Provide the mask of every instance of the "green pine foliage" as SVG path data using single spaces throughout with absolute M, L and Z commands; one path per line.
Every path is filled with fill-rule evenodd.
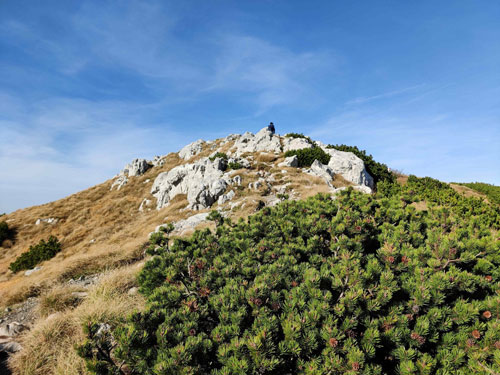
M 328 164 L 329 160 L 330 160 L 330 156 L 319 147 L 312 147 L 314 148 L 287 151 L 285 154 L 285 157 L 288 157 L 296 155 L 298 159 L 298 166 L 302 168 L 311 166 L 314 161 L 317 160 L 324 164 Z
M 0 246 L 2 245 L 3 241 L 9 238 L 10 236 L 11 231 L 8 225 L 5 221 L 1 221 L 3 222 L 0 222 Z
M 487 196 L 488 200 L 493 203 L 500 205 L 500 186 L 497 186 L 490 184 L 478 182 L 472 183 L 459 183 L 459 184 L 470 188 L 474 190 Z
M 225 160 L 229 159 L 228 158 L 227 154 L 226 154 L 222 152 L 217 152 L 216 154 L 209 158 L 210 161 L 214 161 L 217 158 L 221 158 Z
M 244 167 L 241 163 L 237 162 L 229 162 L 228 165 L 227 169 L 230 170 L 236 170 L 244 168 Z
M 50 236 L 48 240 L 46 241 L 42 239 L 37 245 L 31 245 L 29 251 L 25 252 L 18 257 L 15 261 L 10 264 L 9 269 L 15 273 L 19 271 L 24 270 L 30 269 L 42 262 L 50 259 L 54 257 L 57 253 L 61 251 L 61 245 L 58 239 L 54 236 Z
M 396 178 L 394 174 L 388 170 L 387 165 L 377 162 L 373 159 L 372 155 L 368 155 L 365 150 L 361 150 L 354 146 L 348 146 L 343 144 L 341 145 L 329 145 L 326 147 L 336 149 L 340 151 L 351 152 L 364 161 L 365 167 L 367 171 L 374 179 L 376 185 L 379 181 L 385 181 L 394 182 Z
M 95 348 L 110 349 L 101 339 L 91 338 L 84 344 L 86 357 L 95 374 L 117 374 L 124 365 L 132 374 L 315 374 L 439 374 L 500 373 L 500 244 L 497 237 L 500 226 L 500 209 L 474 198 L 464 198 L 439 181 L 411 176 L 404 187 L 383 180 L 376 195 L 367 195 L 348 189 L 334 197 L 319 195 L 304 201 L 285 201 L 273 208 L 266 207 L 248 219 L 233 223 L 214 212 L 210 217 L 218 223 L 214 233 L 209 230 L 197 231 L 188 239 L 169 241 L 168 232 L 154 235 L 151 246 L 156 255 L 146 264 L 139 277 L 140 289 L 149 302 L 145 311 L 132 314 L 127 324 L 114 328 L 112 341 L 117 345 L 112 354 Z M 427 209 L 418 211 L 411 203 L 426 200 Z

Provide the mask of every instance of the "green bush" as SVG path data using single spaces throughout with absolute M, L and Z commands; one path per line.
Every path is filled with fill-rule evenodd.
M 144 374 L 399 374 L 439 374 L 500 373 L 500 245 L 496 238 L 500 225 L 499 210 L 477 199 L 463 198 L 438 181 L 410 176 L 406 187 L 383 181 L 376 195 L 367 195 L 348 189 L 332 200 L 329 195 L 319 195 L 304 201 L 285 201 L 273 208 L 266 207 L 248 219 L 233 223 L 214 214 L 211 218 L 219 223 L 214 233 L 209 230 L 197 231 L 189 239 L 166 240 L 153 258 L 147 262 L 139 277 L 140 290 L 148 300 L 146 311 L 132 314 L 128 324 L 114 329 L 115 349 L 91 332 L 82 347 L 90 368 L 97 374 L 115 374 L 123 364 L 129 373 Z M 426 199 L 428 210 L 418 212 L 410 203 Z
M 209 158 L 210 161 L 214 161 L 217 158 L 221 158 L 227 160 L 228 158 L 227 154 L 226 154 L 222 152 L 217 152 L 216 154 Z
M 244 168 L 244 167 L 241 163 L 237 162 L 229 162 L 228 165 L 227 169 L 232 170 L 236 170 Z
M 47 241 L 42 239 L 37 245 L 30 246 L 29 251 L 25 252 L 18 257 L 14 262 L 10 264 L 9 269 L 15 273 L 21 270 L 26 270 L 32 268 L 43 261 L 48 260 L 54 257 L 57 253 L 61 251 L 61 245 L 57 238 L 51 235 Z
M 500 205 L 500 186 L 496 186 L 491 184 L 476 182 L 472 183 L 457 183 L 470 188 L 474 190 L 487 196 L 488 200 L 492 203 Z
M 3 222 L 0 222 L 0 246 L 2 245 L 3 241 L 9 238 L 10 236 L 11 231 L 8 225 L 5 221 L 1 221 Z
M 374 179 L 375 185 L 380 181 L 386 181 L 393 182 L 396 180 L 396 176 L 388 169 L 387 165 L 377 162 L 373 159 L 372 155 L 367 155 L 366 150 L 359 150 L 356 146 L 338 145 L 328 145 L 327 148 L 333 148 L 340 151 L 351 152 L 363 160 L 364 164 L 367 171 Z
M 301 138 L 307 140 L 309 144 L 314 145 L 315 145 L 315 143 L 310 137 L 303 135 L 305 134 L 299 133 L 289 133 L 285 135 L 285 137 L 292 138 Z
M 298 158 L 298 166 L 302 168 L 311 166 L 314 161 L 317 160 L 324 164 L 328 164 L 329 160 L 330 160 L 330 156 L 319 147 L 312 147 L 314 148 L 295 150 L 285 152 L 285 157 L 288 157 L 296 155 Z

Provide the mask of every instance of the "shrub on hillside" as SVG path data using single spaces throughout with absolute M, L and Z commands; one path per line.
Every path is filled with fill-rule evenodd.
M 25 270 L 30 269 L 34 267 L 43 261 L 48 260 L 54 257 L 57 253 L 61 251 L 61 245 L 58 239 L 51 235 L 47 241 L 42 239 L 37 245 L 31 245 L 29 251 L 25 252 L 18 257 L 14 262 L 10 264 L 9 269 L 15 273 L 21 270 Z
M 337 145 L 328 145 L 327 148 L 333 148 L 340 151 L 351 152 L 364 161 L 365 167 L 367 171 L 374 179 L 375 185 L 380 181 L 386 181 L 393 182 L 396 180 L 396 176 L 388 169 L 387 165 L 377 162 L 373 159 L 372 155 L 368 155 L 365 150 L 359 150 L 357 146 Z
M 229 162 L 228 165 L 227 169 L 232 170 L 236 170 L 244 168 L 244 167 L 241 163 L 237 162 Z
M 3 222 L 0 222 L 0 246 L 2 245 L 3 241 L 9 239 L 11 231 L 8 225 L 5 221 L 1 221 Z
M 319 147 L 312 147 L 314 148 L 287 151 L 285 154 L 285 157 L 293 156 L 296 155 L 298 159 L 298 166 L 302 168 L 311 166 L 314 161 L 317 160 L 324 164 L 328 164 L 330 157 L 325 151 Z
M 164 242 L 139 275 L 140 289 L 149 302 L 146 310 L 132 315 L 127 326 L 115 328 L 113 335 L 118 344 L 114 351 L 105 336 L 97 337 L 97 327 L 91 332 L 82 352 L 93 372 L 100 374 L 118 373 L 124 364 L 131 373 L 144 374 L 401 374 L 439 374 L 496 373 L 500 372 L 500 294 L 500 248 L 495 236 L 500 227 L 499 210 L 478 200 L 460 197 L 434 180 L 411 177 L 404 187 L 384 181 L 376 196 L 362 194 L 349 189 L 340 193 L 334 201 L 328 195 L 319 195 L 304 201 L 286 201 L 273 208 L 266 207 L 248 219 L 233 223 L 214 214 L 210 217 L 219 222 L 214 233 L 209 230 L 197 231 L 190 238 Z M 427 211 L 417 211 L 410 203 L 425 198 L 430 205 Z
M 218 158 L 223 158 L 221 159 L 227 160 L 228 158 L 227 154 L 226 154 L 222 152 L 217 152 L 217 153 L 208 159 L 211 161 L 213 161 Z

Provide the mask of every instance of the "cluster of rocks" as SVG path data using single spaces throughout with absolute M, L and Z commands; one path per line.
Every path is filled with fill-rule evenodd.
M 45 224 L 49 224 L 53 225 L 57 223 L 58 221 L 58 219 L 56 218 L 40 218 L 36 220 L 35 225 Z
M 187 145 L 183 148 L 180 150 L 178 154 L 180 158 L 184 160 L 188 160 L 192 157 L 202 152 L 204 145 L 211 143 L 212 142 L 207 142 L 201 139 L 198 140 Z
M 231 135 L 231 139 L 234 140 L 234 144 L 233 148 L 235 149 L 234 154 L 238 156 L 246 153 L 267 152 L 278 154 L 282 151 L 280 137 L 274 134 L 266 128 L 264 128 L 255 134 L 248 132 L 238 136 Z
M 352 153 L 330 149 L 324 144 L 320 142 L 314 142 L 307 138 L 281 137 L 271 132 L 266 127 L 255 134 L 248 132 L 241 135 L 233 134 L 217 141 L 205 141 L 200 139 L 185 146 L 178 153 L 179 158 L 188 162 L 174 168 L 167 172 L 160 173 L 153 182 L 151 193 L 156 199 L 156 209 L 160 209 L 166 206 L 176 196 L 180 194 L 186 194 L 188 202 L 187 209 L 196 210 L 209 208 L 215 203 L 223 204 L 233 199 L 235 192 L 229 188 L 235 185 L 241 185 L 241 176 L 232 176 L 226 169 L 228 164 L 237 163 L 246 168 L 250 168 L 252 157 L 247 155 L 254 153 L 263 152 L 277 155 L 287 151 L 316 147 L 320 147 L 331 156 L 327 166 L 316 160 L 310 168 L 304 169 L 305 173 L 323 178 L 330 188 L 334 191 L 333 180 L 337 173 L 360 190 L 369 193 L 373 187 L 373 178 L 367 173 L 363 161 Z M 111 189 L 115 188 L 119 189 L 127 184 L 129 177 L 140 176 L 153 166 L 161 165 L 163 158 L 157 157 L 151 162 L 144 159 L 135 159 L 122 170 L 113 183 Z M 287 158 L 277 166 L 285 168 L 298 168 L 298 159 L 295 155 Z M 232 142 L 227 152 L 228 158 L 217 158 L 212 160 L 214 156 L 221 147 Z M 151 209 L 154 204 L 151 199 L 145 197 L 139 207 L 139 211 L 143 212 Z M 208 148 L 213 149 L 212 158 L 203 157 L 193 162 L 188 161 Z M 257 189 L 269 182 L 267 178 L 260 178 L 250 184 L 249 189 Z
M 139 176 L 143 174 L 148 170 L 155 165 L 160 165 L 161 161 L 160 157 L 156 157 L 154 162 L 151 162 L 145 159 L 135 159 L 130 163 L 125 166 L 119 174 L 111 186 L 111 190 L 116 187 L 117 190 L 119 190 L 128 183 L 128 177 L 132 177 Z
M 23 303 L 13 308 L 6 308 L 0 321 L 0 374 L 10 374 L 7 365 L 8 356 L 16 352 L 20 351 L 22 347 L 19 342 L 19 335 L 26 330 L 28 330 L 36 318 L 35 309 L 38 303 L 37 297 L 30 297 Z
M 188 202 L 188 209 L 197 210 L 207 208 L 213 205 L 225 193 L 228 186 L 241 183 L 241 178 L 232 178 L 229 172 L 225 173 L 227 166 L 227 160 L 223 158 L 217 158 L 213 160 L 206 157 L 195 162 L 178 166 L 167 172 L 160 173 L 155 180 L 150 193 L 157 199 L 157 209 L 163 208 L 176 196 L 180 194 L 186 194 Z

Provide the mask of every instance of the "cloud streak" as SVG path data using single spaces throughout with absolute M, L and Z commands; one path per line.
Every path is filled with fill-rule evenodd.
M 347 102 L 346 105 L 358 105 L 363 104 L 377 100 L 382 99 L 393 98 L 391 97 L 397 96 L 425 88 L 427 86 L 424 84 L 415 85 L 401 89 L 395 90 L 380 94 L 371 96 L 358 97 Z

